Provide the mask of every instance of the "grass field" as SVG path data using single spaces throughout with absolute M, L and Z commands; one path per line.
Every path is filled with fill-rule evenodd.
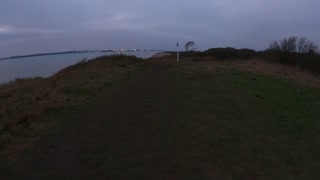
M 248 178 L 275 179 L 319 179 L 320 157 L 320 119 L 320 93 L 319 89 L 307 87 L 286 78 L 274 75 L 267 75 L 263 73 L 252 72 L 231 66 L 219 66 L 208 63 L 189 63 L 176 67 L 172 72 L 173 86 L 170 100 L 176 107 L 174 114 L 177 129 L 174 133 L 178 134 L 179 140 L 186 143 L 180 148 L 180 156 L 185 156 L 183 164 L 192 164 L 200 170 L 206 170 L 208 177 L 223 178 L 236 178 L 243 177 Z
M 277 65 L 248 60 L 224 62 L 206 61 L 176 63 L 172 60 L 160 60 L 144 63 L 129 63 L 125 61 L 115 66 L 108 65 L 107 72 L 102 67 L 103 61 L 81 64 L 61 72 L 55 76 L 58 89 L 63 90 L 63 99 L 70 98 L 76 107 L 83 103 L 93 104 L 86 111 L 78 110 L 82 120 L 68 136 L 64 134 L 59 136 L 70 137 L 61 145 L 72 149 L 81 159 L 72 159 L 65 151 L 58 148 L 46 156 L 57 156 L 52 159 L 66 158 L 67 170 L 61 170 L 57 167 L 52 168 L 52 161 L 38 161 L 44 164 L 41 170 L 44 178 L 55 172 L 62 173 L 61 177 L 73 176 L 72 165 L 83 167 L 83 171 L 73 171 L 83 178 L 82 173 L 94 178 L 108 177 L 113 178 L 166 179 L 320 179 L 320 157 L 320 85 L 318 79 L 310 74 L 290 68 L 284 68 Z M 112 83 L 116 80 L 125 79 L 110 93 L 103 85 L 109 86 L 110 78 Z M 105 94 L 97 99 L 81 100 L 99 92 Z M 30 173 L 40 171 L 38 167 L 30 170 Z M 40 79 L 46 84 L 53 79 Z M 76 108 L 72 111 L 65 111 L 65 115 L 75 112 Z M 89 125 L 86 117 L 92 117 Z M 103 97 L 112 97 L 106 101 Z M 113 72 L 111 77 L 105 75 Z M 27 93 L 29 97 L 35 94 Z

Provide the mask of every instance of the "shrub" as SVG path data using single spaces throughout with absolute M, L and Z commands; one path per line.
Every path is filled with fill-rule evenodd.
M 318 54 L 304 53 L 291 52 L 287 52 L 279 50 L 268 50 L 262 51 L 258 53 L 257 58 L 262 59 L 270 61 L 278 62 L 286 65 L 295 66 L 299 67 L 303 69 L 307 69 L 315 73 L 320 73 L 320 55 Z
M 214 48 L 208 49 L 208 50 L 203 52 L 204 55 L 212 56 L 218 59 L 224 60 L 227 59 L 245 59 L 254 57 L 256 55 L 256 51 L 249 49 L 237 49 L 230 47 L 226 47 L 228 48 Z

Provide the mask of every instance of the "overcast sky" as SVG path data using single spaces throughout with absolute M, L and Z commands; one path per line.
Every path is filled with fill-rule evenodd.
M 89 49 L 140 48 L 174 50 L 176 41 L 183 44 L 190 40 L 195 41 L 198 49 L 203 50 L 213 47 L 224 47 L 229 46 L 239 48 L 250 48 L 258 50 L 266 49 L 271 41 L 278 40 L 292 35 L 309 38 L 320 46 L 320 21 L 319 0 L 227 0 L 134 0 L 119 0 L 113 1 L 109 0 L 0 0 L 0 57 L 34 53 Z

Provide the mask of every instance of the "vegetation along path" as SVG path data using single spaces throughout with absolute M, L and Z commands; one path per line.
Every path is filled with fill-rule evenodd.
M 167 62 L 153 62 L 146 65 L 147 67 L 143 72 L 118 85 L 114 91 L 103 92 L 92 100 L 90 106 L 71 121 L 73 125 L 67 128 L 61 133 L 34 148 L 15 163 L 12 173 L 8 178 L 31 179 L 189 179 L 236 179 L 240 178 L 249 179 L 301 179 L 315 179 L 320 178 L 320 159 L 319 136 L 320 124 L 318 120 L 320 114 L 316 108 L 319 107 L 320 93 L 318 89 L 310 88 L 284 78 L 241 70 L 216 63 L 187 62 L 178 64 Z

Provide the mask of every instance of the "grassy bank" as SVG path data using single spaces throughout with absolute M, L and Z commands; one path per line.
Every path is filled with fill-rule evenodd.
M 320 155 L 320 144 L 319 140 L 320 134 L 320 110 L 320 89 L 304 85 L 280 74 L 247 69 L 236 63 L 233 64 L 205 62 L 203 63 L 187 63 L 177 65 L 172 71 L 171 75 L 173 82 L 171 95 L 169 99 L 175 109 L 170 116 L 172 116 L 173 132 L 178 152 L 177 156 L 180 167 L 184 167 L 189 177 L 198 177 L 224 179 L 242 178 L 247 179 L 316 179 L 320 177 L 319 169 Z
M 14 137 L 21 137 L 21 132 L 25 135 L 28 129 L 43 126 L 43 119 L 53 114 L 60 114 L 60 123 L 70 119 L 70 132 L 67 126 L 63 134 L 56 134 L 62 142 L 56 142 L 50 147 L 50 141 L 39 144 L 43 159 L 39 158 L 36 162 L 43 163 L 44 166 L 28 162 L 22 169 L 33 165 L 29 172 L 49 178 L 51 173 L 56 177 L 76 174 L 80 177 L 110 177 L 110 179 L 125 178 L 152 179 L 319 179 L 320 145 L 319 139 L 320 135 L 320 80 L 310 72 L 297 68 L 259 60 L 234 60 L 218 61 L 207 56 L 197 58 L 196 62 L 193 57 L 181 59 L 181 63 L 176 63 L 174 58 L 155 59 L 149 62 L 140 62 L 134 57 L 106 57 L 69 67 L 50 78 L 45 79 L 19 80 L 15 83 L 4 85 L 1 92 L 8 102 L 17 106 L 4 112 L 10 112 L 21 107 L 25 119 L 16 119 L 13 124 L 2 130 L 3 134 L 2 138 L 8 144 L 15 142 Z M 150 67 L 134 78 L 128 78 L 147 66 Z M 108 91 L 119 81 L 124 83 L 113 91 Z M 101 99 L 91 98 L 101 91 L 103 95 Z M 58 113 L 68 108 L 72 110 L 65 113 Z M 52 160 L 68 163 L 54 164 Z M 77 118 L 72 118 L 72 113 L 78 113 Z M 80 107 L 85 103 L 86 112 Z M 12 113 L 11 117 L 19 117 Z M 28 102 L 43 102 L 33 104 Z M 33 109 L 42 109 L 39 112 Z
M 120 56 L 112 56 L 110 57 L 101 57 L 86 62 L 82 61 L 75 65 L 65 68 L 51 77 L 47 78 L 19 79 L 9 83 L 0 86 L 0 148 L 6 146 L 22 146 L 20 140 L 34 136 L 34 132 L 38 129 L 45 128 L 47 117 L 56 113 L 74 106 L 78 106 L 86 103 L 86 101 L 96 95 L 99 91 L 108 89 L 114 84 L 128 77 L 138 71 L 142 66 L 139 59 L 134 57 Z
M 319 76 L 320 70 L 320 53 L 306 53 L 286 52 L 278 50 L 271 50 L 257 51 L 250 49 L 237 49 L 230 47 L 225 48 L 212 48 L 202 52 L 196 51 L 180 52 L 180 58 L 188 58 L 194 61 L 200 61 L 207 58 L 208 59 L 218 61 L 227 61 L 236 60 L 243 59 L 241 60 L 253 59 L 266 60 L 264 61 L 272 62 L 301 69 L 309 71 Z M 173 56 L 175 56 L 176 52 L 167 52 Z

